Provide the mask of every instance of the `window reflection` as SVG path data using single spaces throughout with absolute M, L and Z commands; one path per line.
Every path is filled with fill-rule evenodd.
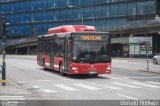
M 30 34 L 32 31 L 31 25 L 36 24 L 37 29 L 38 29 L 36 33 L 39 34 L 47 33 L 47 30 L 48 26 L 52 27 L 61 25 L 70 24 L 74 25 L 79 24 L 81 24 L 82 17 L 84 20 L 84 24 L 87 25 L 95 25 L 98 31 L 105 31 L 118 29 L 125 28 L 133 28 L 141 26 L 144 26 L 146 22 L 144 22 L 144 17 L 146 18 L 145 20 L 151 20 L 151 18 L 147 19 L 147 15 L 154 17 L 157 9 L 155 8 L 157 7 L 156 0 L 145 0 L 139 1 L 133 0 L 135 1 L 129 0 L 22 0 L 10 3 L 11 0 L 0 0 L 0 3 L 3 2 L 0 6 L 0 12 L 6 12 L 7 22 L 11 23 L 10 27 L 11 31 L 9 31 L 9 35 L 8 36 L 12 35 L 16 36 L 21 35 L 26 35 L 30 36 Z M 82 12 L 80 8 L 70 8 L 66 7 L 69 5 L 75 6 L 83 8 L 83 18 L 82 16 Z M 143 17 L 140 19 L 135 17 L 140 16 Z M 44 30 L 39 30 L 39 29 L 43 29 Z

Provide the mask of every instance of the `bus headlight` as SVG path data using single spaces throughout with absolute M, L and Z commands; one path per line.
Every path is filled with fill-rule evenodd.
M 107 69 L 108 70 L 106 71 L 111 70 L 111 66 L 108 66 Z
M 74 71 L 77 71 L 79 69 L 76 67 L 72 67 L 73 72 Z

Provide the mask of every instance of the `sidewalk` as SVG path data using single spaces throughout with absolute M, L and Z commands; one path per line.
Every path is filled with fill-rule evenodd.
M 140 61 L 145 61 L 148 59 L 145 58 L 133 58 L 125 57 L 127 58 L 123 57 L 112 57 L 112 59 L 123 60 L 127 60 Z M 147 58 L 149 59 L 148 60 L 152 61 L 152 58 Z
M 2 86 L 2 84 L 0 84 L 0 91 L 0 96 L 5 95 L 21 95 L 30 94 L 30 92 L 26 91 L 28 90 L 23 89 L 19 86 L 13 82 L 8 79 L 6 81 L 6 86 Z M 2 82 L 2 74 L 0 70 L 0 83 Z
M 149 70 L 147 70 L 147 59 L 137 58 L 113 58 L 112 61 L 113 65 L 112 66 L 116 68 L 121 68 L 125 70 L 136 71 L 140 71 L 154 73 L 160 74 L 160 64 L 158 65 L 153 63 L 152 60 L 153 59 L 148 59 L 148 66 Z

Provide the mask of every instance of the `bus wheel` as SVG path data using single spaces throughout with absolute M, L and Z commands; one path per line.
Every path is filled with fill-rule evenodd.
M 97 77 L 99 75 L 97 74 L 94 74 L 90 76 L 94 77 Z
M 45 61 L 43 59 L 43 70 L 46 71 L 47 70 L 45 65 Z
M 59 71 L 62 76 L 65 76 L 67 74 L 65 73 L 64 73 L 62 65 L 59 66 Z

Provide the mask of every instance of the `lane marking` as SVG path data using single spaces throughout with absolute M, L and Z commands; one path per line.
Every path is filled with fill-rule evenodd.
M 115 82 L 111 83 L 117 85 L 118 85 L 131 88 L 142 88 L 140 87 L 135 86 L 127 84 L 126 84 Z
M 118 75 L 114 74 L 110 74 L 113 76 L 118 77 L 126 78 L 126 76 Z
M 83 84 L 79 83 L 81 84 L 73 84 L 76 86 L 80 87 L 91 90 L 99 90 L 100 88 L 95 87 Z
M 46 89 L 39 89 L 43 92 L 48 93 L 55 93 L 57 91 Z
M 122 88 L 110 86 L 103 86 L 106 88 L 117 90 L 123 89 Z
M 55 80 L 37 80 L 34 82 L 46 82 L 53 81 Z
M 25 100 L 24 96 L 0 96 L 0 100 Z
M 54 86 L 62 89 L 68 91 L 77 91 L 79 90 L 68 86 L 66 86 L 61 84 L 58 84 L 54 85 Z
M 147 83 L 156 84 L 160 85 L 158 84 L 160 84 L 159 82 L 147 81 Z
M 127 79 L 131 78 L 142 79 L 146 79 L 144 78 L 148 79 L 146 78 L 151 79 L 159 79 L 160 77 L 124 77 Z
M 160 88 L 160 86 L 159 86 L 148 84 L 143 83 L 139 82 L 130 82 L 128 83 L 136 84 L 141 86 L 145 86 L 153 88 Z
M 115 76 L 107 75 L 106 75 L 99 75 L 103 77 L 108 77 L 112 79 L 120 79 L 116 77 Z
M 116 94 L 119 96 L 131 99 L 136 100 L 140 100 L 140 99 L 126 95 L 122 94 Z
M 41 88 L 39 87 L 41 86 L 32 86 L 32 88 L 37 89 Z

